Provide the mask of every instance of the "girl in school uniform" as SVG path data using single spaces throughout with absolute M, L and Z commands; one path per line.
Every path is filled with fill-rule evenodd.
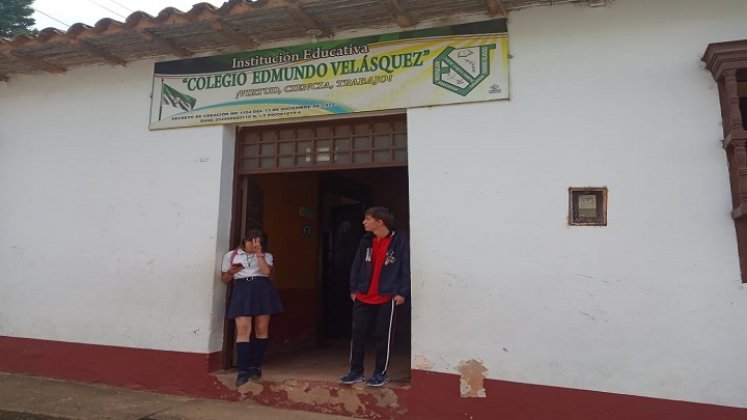
M 284 311 L 278 295 L 269 278 L 273 265 L 273 256 L 262 247 L 266 242 L 265 233 L 258 229 L 251 229 L 237 249 L 228 252 L 223 256 L 221 280 L 225 283 L 234 282 L 226 317 L 236 322 L 236 344 L 238 371 L 236 386 L 244 385 L 250 379 L 259 379 L 262 375 L 261 366 L 268 341 L 270 316 Z M 249 340 L 254 326 L 254 339 Z

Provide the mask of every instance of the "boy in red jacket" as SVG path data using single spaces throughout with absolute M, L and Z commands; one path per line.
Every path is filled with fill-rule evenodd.
M 365 383 L 369 386 L 381 386 L 389 382 L 386 372 L 389 362 L 393 336 L 396 307 L 405 303 L 410 293 L 410 260 L 409 243 L 403 234 L 394 230 L 394 217 L 386 207 L 370 207 L 365 213 L 363 224 L 366 234 L 361 240 L 354 258 L 350 276 L 350 295 L 353 302 L 353 319 L 350 368 L 350 372 L 339 379 L 342 384 L 352 384 L 365 381 L 363 364 L 366 337 L 372 325 L 375 325 L 376 337 L 376 361 L 374 373 Z

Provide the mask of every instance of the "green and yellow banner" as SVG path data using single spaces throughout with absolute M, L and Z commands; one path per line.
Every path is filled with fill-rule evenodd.
M 151 105 L 150 129 L 241 123 L 338 114 L 506 99 L 508 95 L 508 49 L 505 19 L 477 23 L 281 48 L 156 63 L 153 84 L 153 97 Z

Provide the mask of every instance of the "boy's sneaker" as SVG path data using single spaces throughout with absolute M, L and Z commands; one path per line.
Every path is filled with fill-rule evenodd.
M 239 371 L 237 376 L 236 383 L 236 387 L 239 387 L 249 381 L 249 373 L 245 371 Z
M 339 382 L 343 384 L 351 385 L 352 384 L 365 381 L 365 377 L 362 373 L 352 372 L 352 371 L 340 378 Z
M 367 386 L 379 387 L 389 382 L 390 381 L 386 374 L 378 373 L 374 373 L 368 380 L 366 383 Z
M 250 367 L 248 373 L 248 375 L 249 379 L 256 380 L 260 379 L 262 375 L 261 369 L 257 367 Z

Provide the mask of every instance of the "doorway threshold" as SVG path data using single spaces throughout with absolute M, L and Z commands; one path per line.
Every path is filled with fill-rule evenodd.
M 351 385 L 340 384 L 338 380 L 349 370 L 349 341 L 335 341 L 313 349 L 273 355 L 269 354 L 266 362 L 263 366 L 263 375 L 260 380 L 248 382 L 240 387 L 235 387 L 236 370 L 218 372 L 214 374 L 221 383 L 239 393 L 239 399 L 250 399 L 269 406 L 375 419 L 393 419 L 402 418 L 408 410 L 401 402 L 410 391 L 410 348 L 393 351 L 388 372 L 391 382 L 381 387 L 370 387 L 362 383 Z M 372 372 L 374 351 L 372 347 L 367 349 L 366 365 L 367 373 Z

